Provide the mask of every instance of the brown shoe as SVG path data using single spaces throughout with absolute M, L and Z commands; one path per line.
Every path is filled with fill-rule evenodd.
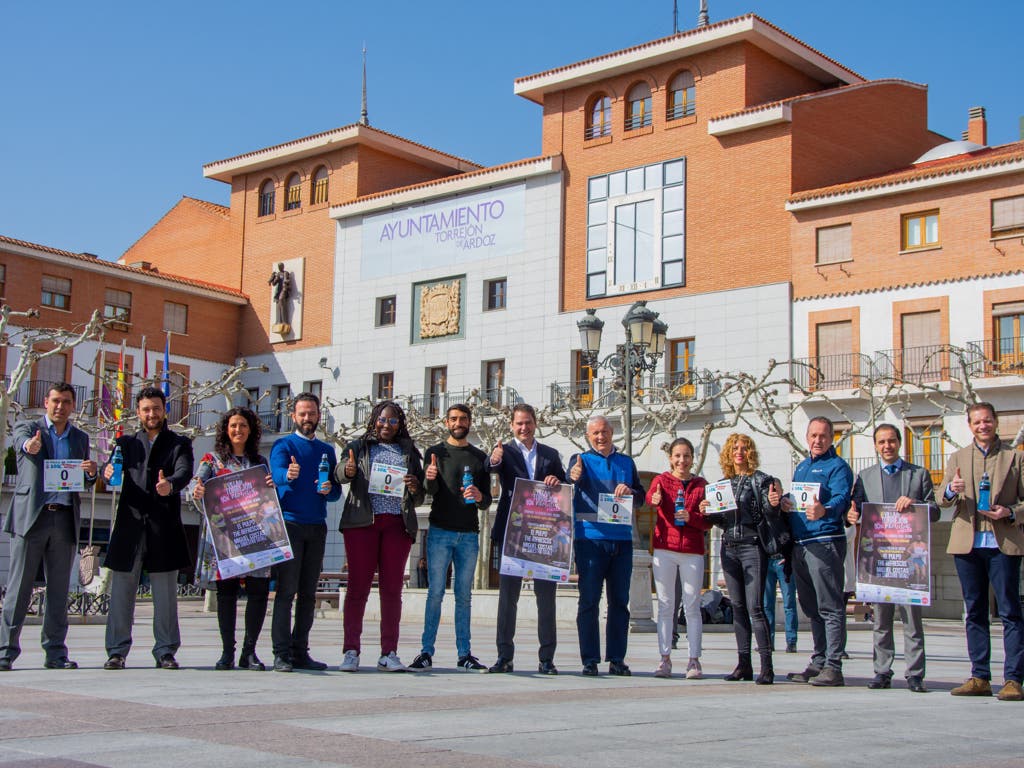
M 1020 701 L 1024 700 L 1024 690 L 1019 682 L 1012 680 L 1007 680 L 995 698 L 1001 701 Z
M 992 693 L 990 681 L 974 677 L 970 677 L 964 684 L 955 688 L 950 691 L 951 695 L 958 696 L 991 696 Z

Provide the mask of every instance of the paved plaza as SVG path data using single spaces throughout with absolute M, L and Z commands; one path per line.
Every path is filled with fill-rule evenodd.
M 21 768 L 177 768 L 184 765 L 211 768 L 422 766 L 525 768 L 529 766 L 787 766 L 1024 766 L 1024 704 L 950 697 L 948 691 L 969 673 L 962 627 L 954 622 L 928 622 L 928 695 L 912 694 L 903 687 L 900 668 L 892 691 L 868 691 L 864 686 L 871 676 L 870 631 L 851 631 L 845 689 L 820 689 L 781 681 L 770 688 L 721 680 L 736 662 L 732 633 L 706 632 L 703 681 L 653 679 L 658 653 L 654 634 L 632 634 L 627 659 L 635 674 L 630 678 L 582 678 L 574 630 L 561 627 L 557 677 L 536 676 L 535 628 L 521 627 L 514 675 L 486 675 L 457 671 L 451 624 L 441 626 L 433 673 L 389 674 L 375 672 L 376 627 L 364 635 L 363 669 L 356 675 L 336 672 L 341 655 L 341 623 L 337 617 L 317 618 L 312 637 L 313 655 L 333 665 L 327 673 L 214 672 L 219 645 L 215 616 L 201 613 L 201 602 L 182 602 L 182 671 L 153 669 L 149 605 L 140 603 L 133 650 L 125 672 L 103 671 L 103 625 L 72 626 L 68 642 L 81 670 L 44 671 L 36 625 L 24 629 L 25 650 L 12 672 L 0 675 L 0 765 Z M 474 623 L 474 652 L 487 664 L 494 662 L 494 627 Z M 419 617 L 408 617 L 402 628 L 401 657 L 409 663 L 418 649 Z M 776 655 L 777 672 L 803 669 L 807 655 Z M 258 651 L 269 662 L 269 620 Z M 995 670 L 1001 670 L 1001 638 L 996 635 Z M 676 654 L 677 667 L 685 667 L 685 650 Z

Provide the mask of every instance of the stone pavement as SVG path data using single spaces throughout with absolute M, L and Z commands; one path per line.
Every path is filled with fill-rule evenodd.
M 968 674 L 962 626 L 952 622 L 928 622 L 928 695 L 910 694 L 898 679 L 893 691 L 869 691 L 863 686 L 871 676 L 870 631 L 850 632 L 846 689 L 820 689 L 784 682 L 768 687 L 722 681 L 735 662 L 732 633 L 706 632 L 703 681 L 662 680 L 651 677 L 658 657 L 654 634 L 631 635 L 629 657 L 633 678 L 581 677 L 574 632 L 560 629 L 557 678 L 535 675 L 535 628 L 520 627 L 516 674 L 494 676 L 457 671 L 451 625 L 441 625 L 435 671 L 428 674 L 387 674 L 375 672 L 377 631 L 369 626 L 364 638 L 363 670 L 357 674 L 339 673 L 341 625 L 337 618 L 317 618 L 313 634 L 313 655 L 333 665 L 327 673 L 214 672 L 219 646 L 215 617 L 200 613 L 200 602 L 182 602 L 182 671 L 153 669 L 149 605 L 139 603 L 134 648 L 124 672 L 103 672 L 103 625 L 72 626 L 69 643 L 79 671 L 42 670 L 37 627 L 25 627 L 23 653 L 12 672 L 0 675 L 0 765 L 21 768 L 168 768 L 188 765 L 206 768 L 437 766 L 445 768 L 567 766 L 582 768 L 688 765 L 703 766 L 977 766 L 992 768 L 1024 765 L 1021 730 L 1024 704 L 951 697 L 947 692 Z M 474 624 L 474 652 L 487 664 L 494 662 L 493 626 Z M 401 655 L 408 663 L 418 650 L 419 616 L 403 624 Z M 803 669 L 807 656 L 777 654 L 779 672 Z M 1001 636 L 995 633 L 994 668 L 1001 671 Z M 269 620 L 258 650 L 269 661 Z M 685 667 L 685 650 L 675 653 L 677 665 Z

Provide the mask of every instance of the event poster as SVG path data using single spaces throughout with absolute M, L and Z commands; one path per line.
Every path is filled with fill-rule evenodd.
M 574 485 L 547 486 L 542 482 L 516 478 L 503 545 L 500 569 L 500 574 L 568 583 L 572 549 L 573 528 L 571 507 Z
M 261 465 L 236 472 L 211 477 L 205 484 L 204 510 L 217 559 L 217 580 L 231 578 L 290 559 L 292 552 L 276 489 L 266 484 L 267 468 Z
M 930 533 L 928 505 L 915 503 L 902 513 L 895 512 L 895 504 L 865 503 L 860 506 L 861 515 L 858 541 L 856 599 L 864 602 L 930 605 Z

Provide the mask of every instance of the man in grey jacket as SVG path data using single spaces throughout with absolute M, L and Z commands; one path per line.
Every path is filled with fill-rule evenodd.
M 901 436 L 898 427 L 884 422 L 875 428 L 873 437 L 879 463 L 861 471 L 855 482 L 848 522 L 854 524 L 859 523 L 861 512 L 858 506 L 864 503 L 893 503 L 897 513 L 907 513 L 912 504 L 928 504 L 930 522 L 937 522 L 940 513 L 934 498 L 933 484 L 929 470 L 900 459 Z M 892 603 L 880 603 L 873 606 L 874 617 L 873 652 L 875 677 L 867 686 L 872 689 L 891 688 L 892 668 L 895 653 L 894 642 L 894 617 L 897 606 Z M 921 605 L 900 604 L 900 608 L 904 629 L 904 647 L 907 686 L 912 692 L 924 693 L 925 651 Z

